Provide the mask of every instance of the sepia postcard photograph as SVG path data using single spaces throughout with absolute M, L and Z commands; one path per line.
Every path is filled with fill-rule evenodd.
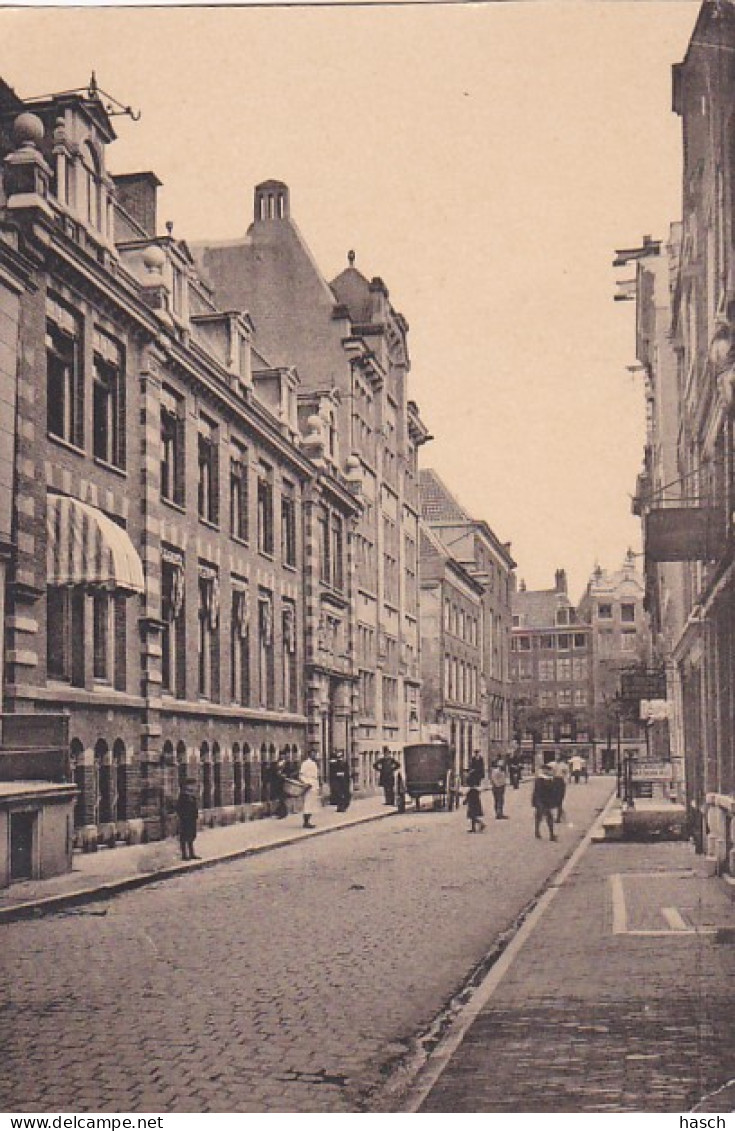
M 0 1131 L 188 1131 L 227 1116 L 484 1115 L 503 1127 L 562 1127 L 605 1114 L 614 1125 L 735 1129 L 735 4 L 732 0 L 521 0 L 0 8 Z

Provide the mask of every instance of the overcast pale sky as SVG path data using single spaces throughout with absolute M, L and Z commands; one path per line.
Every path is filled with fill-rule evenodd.
M 640 379 L 625 369 L 634 361 L 634 304 L 614 302 L 613 250 L 638 244 L 645 233 L 663 238 L 680 211 L 680 122 L 671 112 L 671 65 L 683 57 L 700 6 L 691 2 L 567 2 L 409 7 L 1 10 L 4 78 L 24 97 L 86 85 L 93 68 L 102 89 L 143 112 L 140 122 L 116 118 L 119 138 L 108 155 L 112 172 L 153 169 L 162 180 L 160 224 L 170 218 L 181 238 L 242 236 L 251 220 L 253 185 L 271 176 L 290 183 L 293 215 L 328 279 L 342 270 L 351 247 L 364 274 L 381 276 L 410 325 L 411 390 L 435 439 L 422 453 L 471 511 L 511 542 L 519 573 L 532 588 L 549 587 L 556 567 L 566 566 L 572 597 L 578 597 L 596 561 L 615 569 L 629 544 L 640 550 L 639 522 L 630 515 L 630 498 L 643 453 L 643 400 Z

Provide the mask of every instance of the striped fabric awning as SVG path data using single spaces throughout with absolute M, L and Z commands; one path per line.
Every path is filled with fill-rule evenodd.
M 47 583 L 52 586 L 81 586 L 141 594 L 145 588 L 142 564 L 128 534 L 100 510 L 75 498 L 49 493 L 47 497 Z

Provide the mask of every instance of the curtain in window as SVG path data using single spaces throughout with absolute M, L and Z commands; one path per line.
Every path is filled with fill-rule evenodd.
M 204 610 L 211 630 L 215 631 L 218 627 L 220 608 L 220 584 L 217 572 L 210 567 L 200 566 L 200 576 L 206 583 L 203 588 Z
M 233 590 L 233 625 L 236 634 L 241 639 L 245 639 L 248 634 L 248 630 L 250 614 L 249 590 L 246 588 Z
M 272 643 L 272 634 L 273 630 L 272 617 L 272 605 L 269 599 L 259 601 L 260 627 L 260 633 L 263 644 L 267 647 L 270 647 Z
M 296 622 L 295 611 L 292 606 L 285 606 L 283 612 L 284 645 L 287 651 L 291 654 L 296 653 Z

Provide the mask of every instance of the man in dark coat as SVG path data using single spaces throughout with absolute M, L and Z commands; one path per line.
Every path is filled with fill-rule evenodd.
M 330 762 L 330 787 L 332 792 L 333 802 L 336 806 L 338 812 L 343 812 L 347 810 L 351 800 L 350 773 L 348 764 L 342 751 L 336 751 Z
M 176 805 L 176 810 L 178 818 L 180 843 L 182 859 L 201 859 L 194 853 L 194 843 L 197 834 L 198 802 L 195 791 L 196 785 L 192 782 L 188 782 L 181 786 Z
M 382 756 L 374 766 L 374 768 L 378 773 L 378 784 L 384 789 L 385 804 L 391 805 L 395 805 L 395 791 L 396 773 L 400 768 L 400 764 L 391 754 L 388 747 L 384 747 Z
M 287 764 L 282 755 L 271 767 L 270 774 L 271 798 L 275 805 L 274 815 L 280 820 L 288 816 L 288 809 L 285 796 L 284 787 L 285 778 L 288 776 L 287 771 Z
M 555 842 L 553 811 L 557 797 L 555 787 L 555 781 L 553 769 L 545 765 L 539 768 L 535 777 L 531 803 L 534 809 L 535 821 L 535 837 L 541 839 L 540 827 L 543 819 L 549 829 L 549 839 Z
M 485 776 L 485 765 L 484 760 L 479 751 L 475 751 L 469 766 L 467 778 L 467 784 L 471 787 L 475 786 L 479 788 Z

